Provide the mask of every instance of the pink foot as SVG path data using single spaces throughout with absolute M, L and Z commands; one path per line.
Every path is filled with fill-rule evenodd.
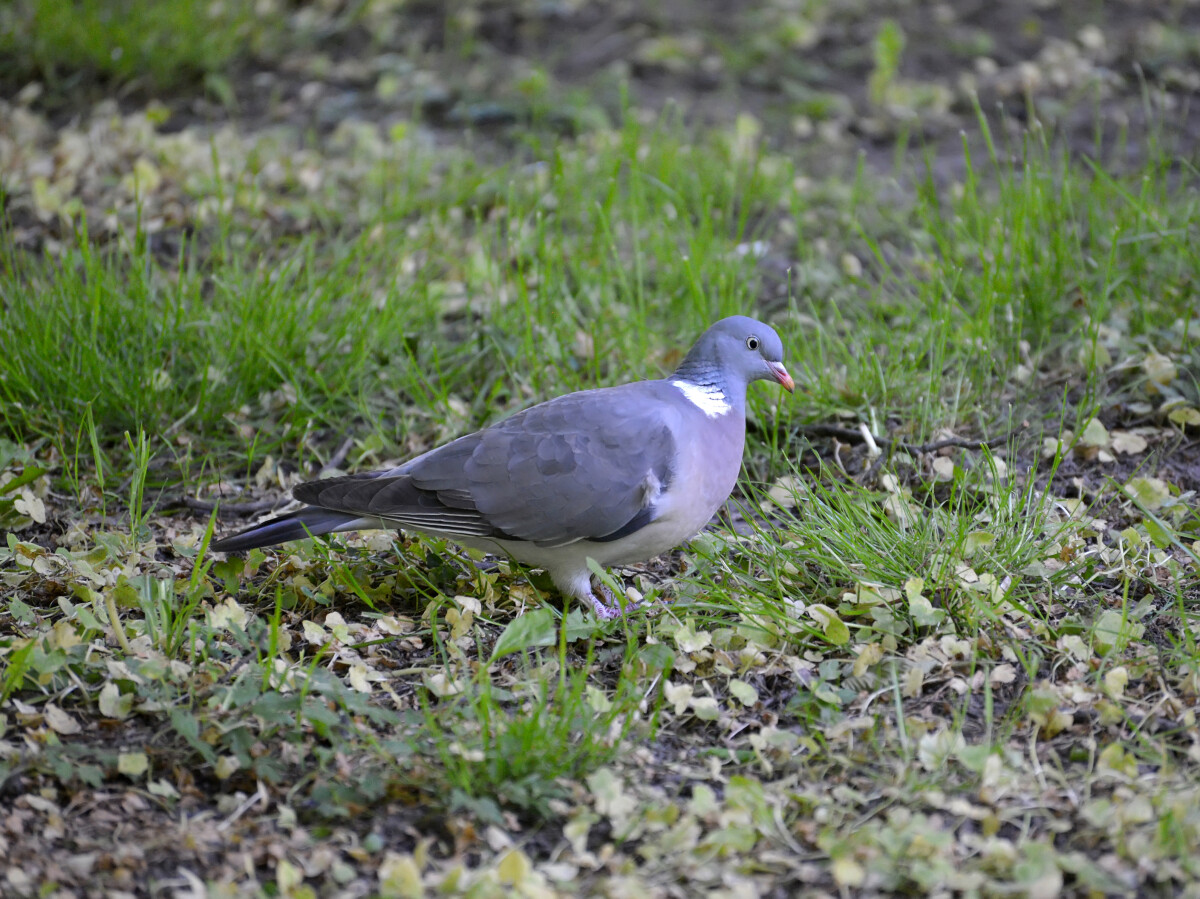
M 602 584 L 592 583 L 590 601 L 597 616 L 603 620 L 613 620 L 623 615 L 620 605 L 606 585 Z M 630 611 L 637 608 L 639 604 L 632 602 L 626 602 L 625 611 Z

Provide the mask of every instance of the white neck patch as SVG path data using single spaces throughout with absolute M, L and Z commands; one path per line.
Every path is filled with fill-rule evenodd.
M 676 380 L 671 382 L 688 400 L 702 411 L 708 418 L 716 418 L 729 412 L 732 408 L 723 392 L 714 385 L 700 385 L 680 380 Z

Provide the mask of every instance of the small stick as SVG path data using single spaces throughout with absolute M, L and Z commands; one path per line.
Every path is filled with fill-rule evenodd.
M 869 448 L 874 444 L 876 448 L 880 446 L 893 446 L 898 449 L 915 454 L 923 454 L 949 447 L 956 447 L 975 451 L 986 445 L 995 445 L 1005 443 L 1013 436 L 1027 427 L 1024 423 L 1011 429 L 998 439 L 967 440 L 959 438 L 951 438 L 919 445 L 911 444 L 872 434 L 868 431 L 855 429 L 825 424 L 803 425 L 798 428 L 799 433 L 817 436 L 831 436 L 850 443 L 867 443 Z
M 339 468 L 345 460 L 353 446 L 355 441 L 354 436 L 346 438 L 327 462 L 323 465 L 318 474 L 318 479 L 331 470 Z
M 219 517 L 243 517 L 271 510 L 278 506 L 283 504 L 279 498 L 273 498 L 244 503 L 220 503 L 218 513 Z M 178 503 L 192 510 L 211 514 L 214 508 L 218 508 L 218 502 L 206 501 L 187 496 L 177 499 Z

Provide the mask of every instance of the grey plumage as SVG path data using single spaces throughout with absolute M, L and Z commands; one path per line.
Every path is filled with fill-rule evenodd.
M 294 497 L 309 507 L 258 525 L 212 544 L 216 551 L 237 551 L 323 533 L 373 527 L 410 529 L 436 534 L 546 568 L 564 593 L 589 601 L 601 616 L 615 615 L 614 607 L 597 596 L 591 585 L 587 559 L 606 565 L 645 560 L 679 544 L 704 526 L 732 489 L 740 466 L 744 440 L 746 386 L 750 381 L 769 377 L 791 391 L 793 382 L 782 365 L 782 344 L 772 328 L 741 316 L 723 319 L 703 334 L 672 377 L 568 394 L 530 408 L 391 469 L 305 483 L 294 489 Z

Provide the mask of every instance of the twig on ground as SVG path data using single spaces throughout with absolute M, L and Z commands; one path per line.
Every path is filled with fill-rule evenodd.
M 346 438 L 326 463 L 322 466 L 317 475 L 318 479 L 325 475 L 329 471 L 339 468 L 348 455 L 355 442 L 355 438 L 351 436 Z
M 968 440 L 960 438 L 951 438 L 924 444 L 911 444 L 864 432 L 857 429 L 825 424 L 802 425 L 797 428 L 799 433 L 815 436 L 831 436 L 853 444 L 873 442 L 879 446 L 890 446 L 914 454 L 923 454 L 950 447 L 956 447 L 974 451 L 986 445 L 997 445 L 1007 443 L 1011 437 L 1028 427 L 1023 423 L 1007 431 L 999 438 L 975 440 Z
M 876 455 L 866 471 L 856 479 L 859 484 L 870 484 L 875 483 L 887 457 L 882 454 Z
M 243 517 L 271 510 L 288 502 L 277 498 L 240 503 L 227 503 L 201 500 L 196 498 L 184 496 L 174 502 L 194 511 L 210 513 L 217 507 L 218 516 L 224 518 Z
M 165 505 L 181 505 L 191 510 L 204 513 L 210 513 L 216 508 L 220 518 L 245 517 L 286 505 L 290 500 L 279 497 L 239 503 L 229 503 L 218 501 L 207 501 L 184 495 L 168 501 Z M 354 443 L 354 437 L 347 437 L 319 471 L 318 478 L 341 465 L 345 460 Z

